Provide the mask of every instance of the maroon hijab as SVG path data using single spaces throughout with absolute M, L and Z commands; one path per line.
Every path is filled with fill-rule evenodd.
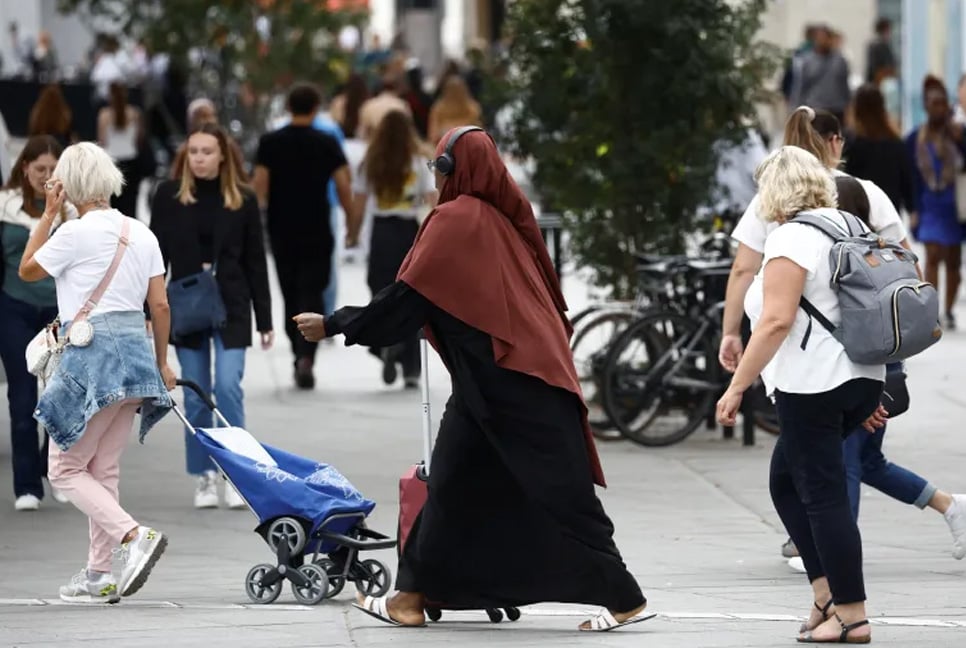
M 606 485 L 587 417 L 569 343 L 572 328 L 565 313 L 567 308 L 549 255 L 528 201 L 508 172 L 491 138 L 480 130 L 463 135 L 452 149 L 456 169 L 443 184 L 438 204 L 421 227 L 411 251 L 402 264 L 398 277 L 441 309 L 465 323 L 492 336 L 494 356 L 498 366 L 537 377 L 549 385 L 568 390 L 581 399 L 584 432 L 594 481 L 601 486 Z M 437 156 L 443 152 L 452 130 L 437 145 Z

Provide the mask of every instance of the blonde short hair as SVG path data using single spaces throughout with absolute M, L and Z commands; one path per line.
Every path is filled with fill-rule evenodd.
M 82 142 L 68 147 L 62 152 L 52 176 L 63 183 L 67 199 L 76 205 L 90 204 L 97 201 L 108 200 L 112 196 L 120 194 L 125 183 L 123 175 L 109 155 L 99 146 L 90 142 Z
M 755 175 L 759 188 L 759 216 L 766 222 L 782 221 L 802 211 L 820 208 L 835 208 L 837 204 L 837 190 L 832 174 L 815 155 L 801 148 L 794 146 L 784 146 L 768 156 L 759 166 Z

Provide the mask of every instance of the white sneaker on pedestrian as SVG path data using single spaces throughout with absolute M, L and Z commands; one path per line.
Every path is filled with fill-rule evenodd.
M 48 485 L 51 496 L 56 502 L 63 504 L 69 503 L 69 499 L 62 492 L 57 489 L 52 485 L 48 481 Z
M 214 471 L 206 471 L 198 480 L 197 486 L 194 498 L 194 506 L 198 509 L 204 509 L 217 508 L 219 505 L 219 498 L 217 488 L 217 473 Z
M 952 495 L 953 502 L 944 514 L 945 519 L 953 536 L 954 546 L 952 554 L 955 559 L 962 560 L 966 555 L 966 495 L 960 494 Z
M 120 599 L 116 582 L 112 574 L 108 573 L 98 573 L 96 578 L 92 578 L 86 567 L 73 576 L 68 584 L 59 588 L 59 595 L 61 600 L 71 603 L 96 604 L 110 604 L 117 603 Z
M 140 526 L 134 539 L 122 545 L 113 551 L 115 557 L 120 564 L 120 572 L 121 576 L 118 583 L 118 590 L 121 596 L 129 596 L 135 593 L 143 587 L 153 567 L 163 553 L 167 545 L 167 538 L 164 534 L 149 527 Z
M 16 511 L 38 511 L 40 504 L 40 499 L 30 493 L 16 498 L 14 506 Z
M 793 557 L 788 560 L 788 566 L 793 570 L 800 573 L 806 573 L 806 569 L 804 565 L 803 559 L 800 557 Z
M 227 480 L 225 483 L 225 503 L 228 508 L 234 510 L 247 508 L 247 504 L 245 501 L 237 491 Z

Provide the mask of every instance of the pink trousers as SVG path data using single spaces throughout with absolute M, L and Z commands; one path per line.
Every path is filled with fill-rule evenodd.
M 49 447 L 48 477 L 52 485 L 59 490 L 81 511 L 89 517 L 90 541 L 88 569 L 92 571 L 111 572 L 112 551 L 128 533 L 139 525 L 119 504 L 118 489 L 120 470 L 120 459 L 128 440 L 141 399 L 129 399 L 111 405 L 97 412 L 90 420 L 80 439 L 66 452 L 62 451 L 52 442 Z

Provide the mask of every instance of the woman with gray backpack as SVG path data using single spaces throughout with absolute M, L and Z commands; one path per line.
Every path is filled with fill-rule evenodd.
M 871 233 L 856 217 L 838 211 L 836 185 L 824 164 L 810 152 L 788 145 L 769 156 L 758 170 L 760 218 L 780 225 L 767 234 L 761 268 L 745 297 L 745 308 L 754 330 L 729 387 L 718 403 L 717 418 L 722 425 L 734 425 L 744 393 L 760 376 L 775 402 L 781 428 L 770 466 L 770 490 L 776 510 L 802 556 L 812 588 L 812 611 L 797 640 L 803 643 L 869 643 L 872 634 L 866 614 L 861 540 L 846 492 L 842 439 L 862 424 L 878 426 L 884 414 L 880 403 L 889 352 L 901 359 L 924 349 L 933 326 L 938 326 L 938 299 L 933 288 L 918 281 L 914 254 Z M 901 330 L 908 337 L 890 336 L 883 323 L 888 314 L 873 303 L 882 284 L 889 281 L 898 286 L 916 285 L 916 291 L 902 291 Z M 880 336 L 854 337 L 856 317 L 872 326 L 878 311 Z M 854 254 L 865 236 L 864 256 Z M 829 263 L 834 249 L 840 264 Z

